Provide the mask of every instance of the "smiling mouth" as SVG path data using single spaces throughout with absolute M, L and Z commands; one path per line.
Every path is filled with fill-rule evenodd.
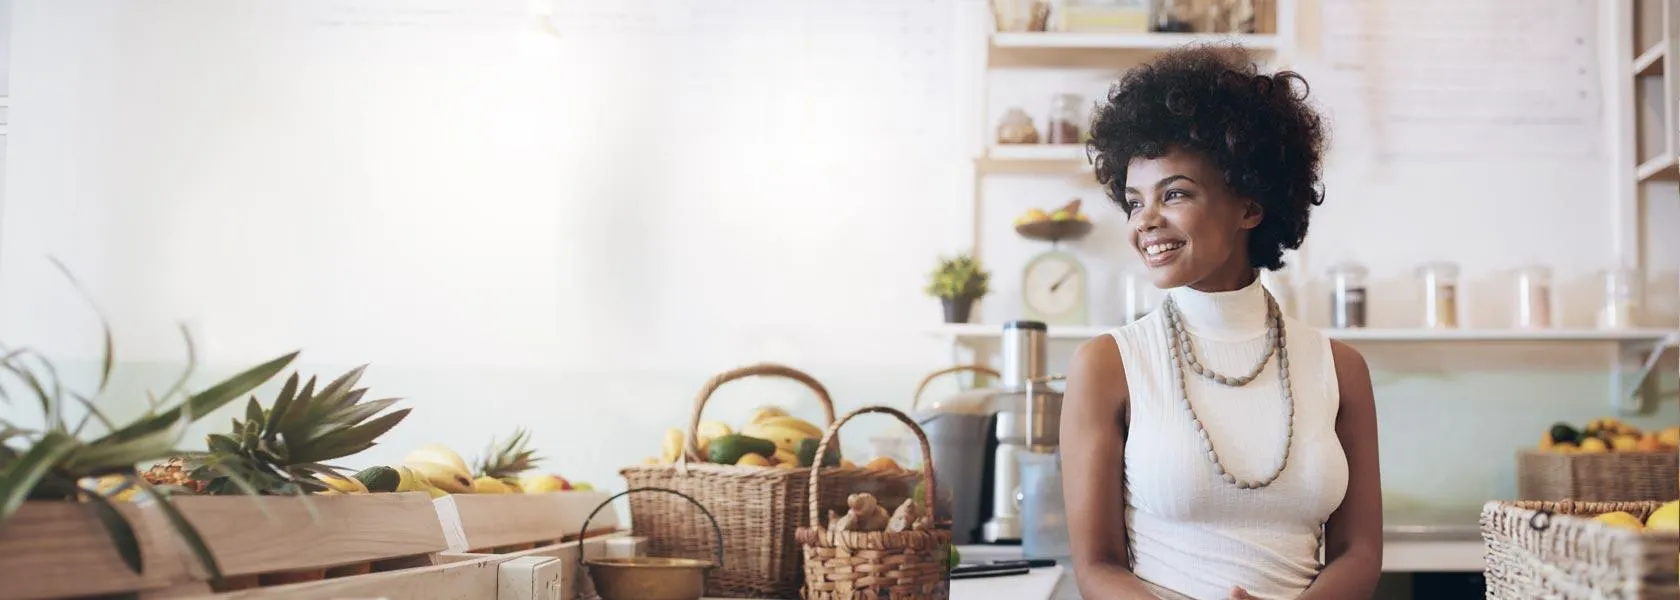
M 1144 246 L 1143 250 L 1146 255 L 1152 257 L 1159 256 L 1171 251 L 1179 249 L 1183 247 L 1185 243 L 1181 241 L 1171 241 L 1151 244 Z

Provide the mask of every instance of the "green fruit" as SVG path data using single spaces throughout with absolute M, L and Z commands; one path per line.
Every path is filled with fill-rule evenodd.
M 385 466 L 374 466 L 356 473 L 354 477 L 364 485 L 370 493 L 377 493 L 394 492 L 400 484 L 401 476 L 395 469 Z
M 777 448 L 773 441 L 737 434 L 731 434 L 711 439 L 707 449 L 707 460 L 712 463 L 730 465 L 736 465 L 742 456 L 749 453 L 756 454 L 768 459 L 774 456 Z
M 948 545 L 948 568 L 954 568 L 960 565 L 961 557 L 959 549 L 953 544 Z
M 1580 434 L 1571 426 L 1561 422 L 1553 425 L 1550 430 L 1551 438 L 1554 443 L 1562 443 L 1566 442 L 1573 443 L 1579 443 L 1580 439 Z
M 813 464 L 820 440 L 816 439 L 803 439 L 800 444 L 798 451 L 799 467 L 809 467 Z M 837 439 L 831 443 L 829 451 L 824 455 L 823 466 L 828 467 L 839 467 L 842 458 Z

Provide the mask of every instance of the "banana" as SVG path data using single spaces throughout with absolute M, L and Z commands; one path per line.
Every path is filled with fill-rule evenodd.
M 764 406 L 754 409 L 750 415 L 747 423 L 755 423 L 768 418 L 787 416 L 788 414 L 785 410 L 777 406 L 769 405 L 771 406 Z
M 488 476 L 482 476 L 472 482 L 473 484 L 475 493 L 488 494 L 502 494 L 513 493 L 510 486 L 498 479 Z
M 799 467 L 798 453 L 777 447 L 774 457 L 774 461 L 777 466 L 786 466 Z
M 673 464 L 683 453 L 685 442 L 685 437 L 681 429 L 673 428 L 668 428 L 665 433 L 662 443 L 661 461 L 665 464 Z
M 366 494 L 370 492 L 363 483 L 354 478 L 343 476 L 335 473 L 331 475 L 316 474 L 316 478 L 321 481 L 332 491 L 344 494 Z
M 797 453 L 800 442 L 813 437 L 806 430 L 790 427 L 754 423 L 742 428 L 742 434 L 761 439 L 769 440 L 775 444 L 778 449 Z
M 697 443 L 699 451 L 704 455 L 706 452 L 710 441 L 718 437 L 729 435 L 733 433 L 732 429 L 726 424 L 718 421 L 702 421 L 699 425 L 697 431 Z
M 795 417 L 787 416 L 780 416 L 767 419 L 756 424 L 772 427 L 788 427 L 802 431 L 810 437 L 820 439 L 824 433 L 824 429 L 820 428 L 809 422 Z
M 473 489 L 473 479 L 465 469 L 457 469 L 452 465 L 429 462 L 417 462 L 411 461 L 404 464 L 413 470 L 418 479 L 424 480 L 433 486 L 447 493 L 471 493 Z
M 451 466 L 462 472 L 470 473 L 471 469 L 460 455 L 448 447 L 441 444 L 429 444 L 413 450 L 404 460 L 404 464 L 415 463 L 433 463 Z

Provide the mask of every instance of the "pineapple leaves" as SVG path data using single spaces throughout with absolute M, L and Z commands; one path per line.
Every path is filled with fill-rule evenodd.
M 6 468 L 0 472 L 0 522 L 6 520 L 18 509 L 40 481 L 49 474 L 54 465 L 77 449 L 78 443 L 76 439 L 60 431 L 49 431 L 14 461 L 10 461 Z
M 167 427 L 130 439 L 112 442 L 100 441 L 81 446 L 64 461 L 63 468 L 72 473 L 86 473 L 108 468 L 130 466 L 138 462 L 169 456 L 183 437 L 192 420 L 189 415 L 182 414 Z
M 299 378 L 295 371 L 286 381 L 281 391 L 270 409 L 268 421 L 271 430 L 283 421 L 293 402 L 294 397 L 297 391 Z
M 218 409 L 236 398 L 249 392 L 268 380 L 294 360 L 299 353 L 295 351 L 247 370 L 188 398 L 185 402 L 167 411 L 147 418 L 110 434 L 98 441 L 124 441 L 166 429 L 174 422 L 184 417 L 197 418 Z
M 321 390 L 320 396 L 329 399 L 339 398 L 326 407 L 330 409 L 337 409 L 348 404 L 345 398 L 338 397 L 351 390 L 360 379 L 366 368 L 366 365 L 362 365 L 338 377 Z
M 104 495 L 90 492 L 82 495 L 90 500 L 87 504 L 100 520 L 111 539 L 119 555 L 127 566 L 136 574 L 143 573 L 143 559 L 139 543 L 132 526 Z M 125 485 L 133 481 L 131 477 Z
M 210 452 L 215 453 L 219 453 L 234 454 L 240 452 L 240 447 L 238 443 L 228 436 L 220 434 L 211 434 L 207 436 L 207 446 Z
M 356 426 L 327 434 L 315 440 L 307 446 L 293 446 L 291 459 L 295 463 L 316 462 L 348 456 L 372 447 L 374 439 L 383 434 L 407 416 L 412 409 L 402 409 L 379 417 Z

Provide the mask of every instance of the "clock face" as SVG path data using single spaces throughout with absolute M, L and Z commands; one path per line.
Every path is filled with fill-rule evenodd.
M 1057 321 L 1062 324 L 1071 324 L 1082 319 L 1087 291 L 1087 277 L 1082 265 L 1070 255 L 1054 252 L 1036 257 L 1026 268 L 1023 281 L 1023 299 L 1027 312 L 1036 317 Z

